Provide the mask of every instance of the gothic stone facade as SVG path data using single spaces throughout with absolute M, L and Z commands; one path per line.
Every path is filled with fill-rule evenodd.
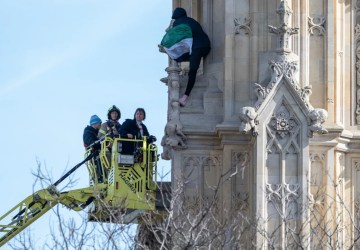
M 227 249 L 296 249 L 300 248 L 331 249 L 360 248 L 359 236 L 360 198 L 360 0 L 321 1 L 317 0 L 173 0 L 173 7 L 184 7 L 189 15 L 199 21 L 211 39 L 212 49 L 199 70 L 196 83 L 187 106 L 183 108 L 179 107 L 178 98 L 183 94 L 187 79 L 187 66 L 169 59 L 168 75 L 163 81 L 169 90 L 168 120 L 162 142 L 163 149 L 162 158 L 171 160 L 172 170 L 173 194 L 179 192 L 179 200 L 174 202 L 174 208 L 180 216 L 183 206 L 190 213 L 198 208 L 211 212 L 218 224 L 207 221 L 214 231 L 225 229 L 214 244 Z M 173 246 L 181 248 L 181 243 L 173 239 Z M 214 208 L 205 210 L 210 203 Z M 182 229 L 190 230 L 191 224 Z M 212 235 L 204 234 L 205 238 Z

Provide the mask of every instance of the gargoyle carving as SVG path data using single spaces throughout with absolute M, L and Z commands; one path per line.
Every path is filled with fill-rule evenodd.
M 309 113 L 310 123 L 309 128 L 310 136 L 312 136 L 314 132 L 321 134 L 325 134 L 329 132 L 324 128 L 323 129 L 322 125 L 326 120 L 328 115 L 327 111 L 323 109 L 318 108 L 313 110 Z
M 163 159 L 167 160 L 171 159 L 172 155 L 171 150 L 174 149 L 183 149 L 187 148 L 187 147 L 184 141 L 186 141 L 186 137 L 182 131 L 182 125 L 179 118 L 180 117 L 179 104 L 177 101 L 172 101 L 171 106 L 171 110 L 169 110 L 169 120 L 165 127 L 164 132 L 165 132 L 161 142 L 161 144 L 163 147 L 163 151 L 162 155 L 161 155 Z
M 253 136 L 257 136 L 258 134 L 258 132 L 256 126 L 257 123 L 256 118 L 258 114 L 257 113 L 254 107 L 243 107 L 240 112 L 239 115 L 239 117 L 241 121 L 240 127 L 239 129 L 241 133 L 246 134 L 251 130 Z
M 179 128 L 178 124 L 170 122 L 166 124 L 165 129 L 165 135 L 167 135 L 163 137 L 161 144 L 163 146 L 169 146 L 175 149 L 182 149 L 186 148 L 186 144 L 183 142 L 186 140 L 186 136 L 183 133 Z

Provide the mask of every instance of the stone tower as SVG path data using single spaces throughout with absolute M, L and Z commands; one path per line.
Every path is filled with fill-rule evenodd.
M 179 107 L 178 99 L 184 92 L 187 79 L 187 66 L 169 59 L 168 76 L 162 80 L 167 86 L 169 95 L 168 118 L 162 143 L 163 149 L 162 157 L 171 161 L 174 208 L 176 215 L 186 217 L 181 211 L 187 211 L 196 220 L 199 211 L 211 211 L 211 219 L 206 220 L 213 233 L 217 232 L 216 240 L 210 242 L 211 233 L 201 235 L 202 229 L 195 229 L 203 243 L 195 243 L 194 237 L 188 237 L 192 243 L 186 243 L 186 235 L 193 228 L 190 221 L 179 226 L 186 232 L 172 237 L 174 248 L 199 245 L 228 249 L 291 249 L 306 248 L 319 249 L 360 247 L 359 237 L 360 201 L 360 28 L 360 0 L 340 0 L 336 1 L 304 0 L 173 0 L 173 7 L 185 8 L 188 15 L 200 22 L 211 40 L 212 50 L 203 62 L 198 72 L 196 83 L 186 107 Z

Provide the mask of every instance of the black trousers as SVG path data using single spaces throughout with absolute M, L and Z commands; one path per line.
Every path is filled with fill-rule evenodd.
M 210 50 L 209 46 L 205 48 L 196 48 L 192 50 L 192 54 L 187 53 L 176 59 L 177 62 L 181 62 L 188 61 L 190 62 L 188 75 L 189 75 L 188 81 L 185 93 L 185 95 L 189 96 L 195 83 L 196 79 L 196 75 L 202 58 L 205 58 L 210 51 Z

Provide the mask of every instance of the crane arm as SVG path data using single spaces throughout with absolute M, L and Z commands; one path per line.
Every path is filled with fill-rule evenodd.
M 98 185 L 90 187 L 63 192 L 59 193 L 53 184 L 46 189 L 40 190 L 29 196 L 15 206 L 2 216 L 0 218 L 0 247 L 1 247 L 27 227 L 33 222 L 39 218 L 55 206 L 60 203 L 73 210 L 78 211 L 82 210 L 96 198 L 100 198 L 104 196 L 106 191 L 106 184 L 98 184 Z
M 144 211 L 151 211 L 156 209 L 156 180 L 157 162 L 158 158 L 156 145 L 152 143 L 157 139 L 153 137 L 138 139 L 125 139 L 117 137 L 113 138 L 106 136 L 94 144 L 101 143 L 101 148 L 100 153 L 91 149 L 86 152 L 86 156 L 84 160 L 75 166 L 58 180 L 47 188 L 36 192 L 19 203 L 4 215 L 0 217 L 0 248 L 10 240 L 52 208 L 58 204 L 62 204 L 70 209 L 77 211 L 83 210 L 91 203 L 93 203 L 93 208 L 89 213 L 90 221 L 98 221 L 109 222 L 113 221 L 113 214 L 108 212 L 115 209 L 121 212 L 125 217 L 122 223 L 131 223 Z M 77 169 L 86 161 L 89 170 L 92 186 L 80 189 L 72 190 L 64 192 L 60 192 L 55 188 L 59 184 Z M 131 155 L 123 154 L 122 147 L 126 142 L 136 145 L 136 151 Z M 111 157 L 108 157 L 110 152 Z

